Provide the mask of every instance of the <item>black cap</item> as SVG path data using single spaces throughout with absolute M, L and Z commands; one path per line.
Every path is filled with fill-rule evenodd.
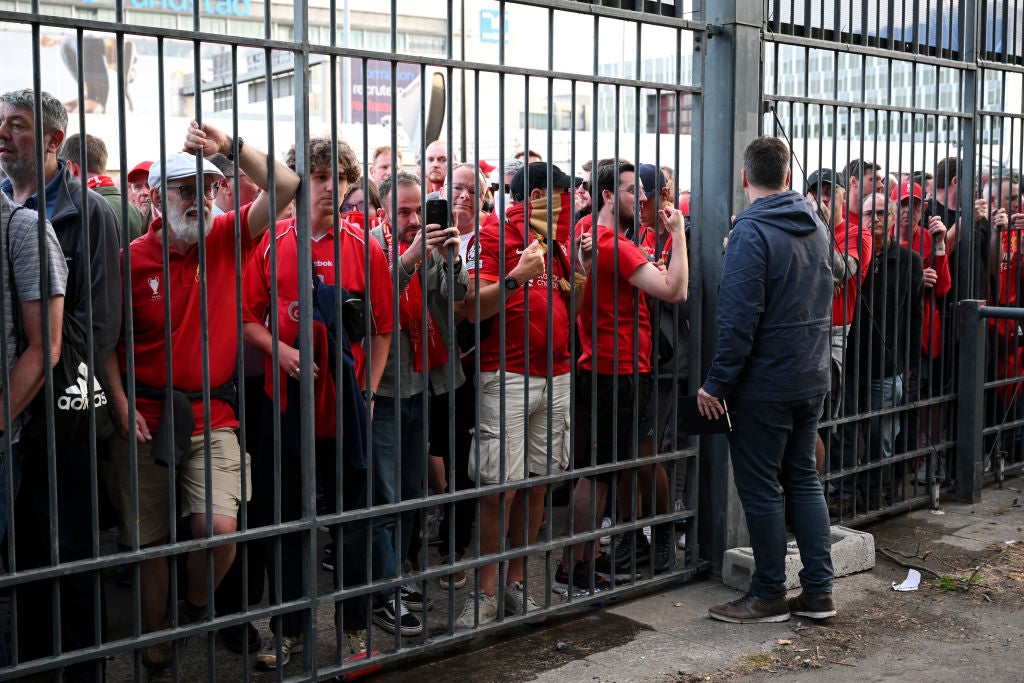
M 543 162 L 533 162 L 518 171 L 510 181 L 510 191 L 515 201 L 523 201 L 527 193 L 524 188 L 524 180 L 525 172 L 529 170 L 529 186 L 530 190 L 540 188 L 547 189 L 548 170 L 550 166 L 552 177 L 552 189 L 561 188 L 572 190 L 575 186 L 572 178 L 560 170 L 556 165 Z
M 834 187 L 841 187 L 845 190 L 847 186 L 845 178 L 842 173 L 833 170 L 829 168 L 825 168 L 814 171 L 808 178 L 806 187 L 808 191 L 822 183 L 827 183 Z

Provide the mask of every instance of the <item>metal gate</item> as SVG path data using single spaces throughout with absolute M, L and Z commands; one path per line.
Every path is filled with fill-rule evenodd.
M 958 420 L 976 411 L 984 411 L 986 462 L 1018 463 L 1019 403 L 1015 381 L 1020 375 L 1017 322 L 990 319 L 985 344 L 968 344 L 959 337 L 961 300 L 984 299 L 992 305 L 1019 306 L 1017 243 L 1021 226 L 1013 217 L 1020 213 L 1021 123 L 1022 5 L 1018 2 L 833 2 L 817 4 L 775 0 L 767 2 L 764 51 L 764 130 L 790 139 L 794 152 L 793 187 L 812 193 L 827 215 L 837 192 L 816 174 L 819 169 L 843 173 L 847 204 L 833 219 L 836 251 L 854 254 L 863 267 L 849 283 L 838 285 L 833 322 L 833 410 L 821 434 L 825 450 L 825 478 L 833 518 L 843 523 L 857 523 L 918 504 L 938 505 L 940 492 L 956 480 Z M 914 275 L 883 253 L 870 264 L 850 213 L 863 217 L 859 203 L 873 190 L 912 208 L 916 191 L 918 185 L 926 202 L 916 232 L 900 233 L 900 207 L 890 231 L 922 259 L 921 312 L 900 302 L 900 295 L 915 288 Z M 966 353 L 983 357 L 988 380 L 983 406 L 958 400 L 959 368 Z M 886 295 L 867 302 L 855 292 L 865 281 L 886 287 Z M 928 227 L 932 214 L 942 217 L 943 228 Z M 946 234 L 944 249 L 931 237 Z M 872 227 L 862 219 L 858 228 L 868 233 Z
M 616 351 L 624 368 L 605 376 L 576 364 L 584 345 L 576 315 L 600 302 L 572 288 L 562 294 L 556 275 L 571 281 L 582 233 L 561 234 L 557 204 L 596 186 L 602 159 L 654 166 L 647 192 L 674 206 L 691 186 L 700 206 L 705 27 L 700 3 L 678 2 L 312 2 L 56 0 L 47 2 L 0 2 L 8 65 L 3 91 L 22 95 L 0 100 L 0 156 L 16 197 L 46 208 L 71 272 L 64 308 L 82 320 L 86 351 L 77 386 L 64 387 L 49 368 L 30 421 L 43 432 L 34 442 L 7 429 L 5 445 L 6 571 L 0 577 L 7 658 L 0 679 L 59 675 L 68 680 L 139 680 L 153 673 L 174 678 L 320 680 L 416 656 L 436 656 L 452 644 L 695 576 L 712 553 L 698 544 L 697 443 L 678 429 L 676 403 L 697 381 L 699 312 L 675 304 L 652 308 L 652 340 L 653 373 L 646 376 L 640 332 L 626 333 Z M 495 308 L 479 294 L 491 281 L 481 260 L 488 234 L 512 252 L 501 210 L 530 199 L 536 232 L 552 235 L 541 279 L 528 286 L 568 311 L 567 328 L 548 307 L 514 309 L 515 288 L 499 288 Z M 435 192 L 473 218 L 459 226 L 464 248 L 422 253 L 410 271 L 373 269 L 401 259 L 400 241 L 372 233 L 382 217 L 429 211 Z M 518 152 L 558 165 L 520 190 L 504 176 Z M 423 180 L 394 175 L 383 202 L 369 179 L 381 160 L 402 164 Z M 61 391 L 89 410 L 88 429 L 62 434 Z M 539 340 L 544 349 L 528 382 L 511 367 L 517 348 Z M 59 310 L 41 305 L 41 350 L 56 351 Z M 8 238 L 0 290 L 10 294 L 23 262 Z M 30 240 L 46 263 L 61 261 L 40 217 Z M 451 325 L 465 316 L 463 340 L 450 333 L 433 356 L 434 314 Z M 349 346 L 371 379 L 344 393 Z M 581 501 L 581 481 L 608 484 L 607 508 Z M 648 302 L 635 296 L 621 323 L 639 329 Z M 178 233 L 201 194 L 209 207 L 192 218 L 202 239 Z M 598 415 L 627 414 L 609 446 Z M 361 306 L 320 296 L 333 281 L 355 295 Z M 17 373 L 5 373 L 4 418 L 17 417 L 22 407 L 7 399 Z M 38 297 L 63 277 L 53 264 L 40 275 Z M 690 254 L 702 254 L 704 237 L 698 221 L 690 231 Z M 106 403 L 127 432 L 107 438 Z M 204 157 L 221 152 L 215 172 L 193 153 L 205 137 Z M 612 453 L 608 463 L 583 457 L 580 446 Z M 400 208 L 399 195 L 411 182 L 419 200 Z M 2 329 L 14 341 L 24 329 L 7 316 Z M 99 153 L 88 135 L 105 142 L 107 161 L 95 170 Z M 614 200 L 615 215 L 640 210 L 639 192 L 632 207 Z M 471 307 L 460 304 L 459 286 L 478 293 Z M 602 553 L 591 563 L 580 548 L 591 541 Z M 420 299 L 408 305 L 408 281 L 421 285 Z M 375 385 L 381 372 L 394 376 L 388 392 Z M 11 368 L 24 340 L 2 355 Z M 107 192 L 110 209 L 82 185 Z M 445 272 L 444 284 L 433 284 L 423 273 Z M 652 382 L 650 407 L 638 387 Z M 184 146 L 194 155 L 187 164 L 175 154 Z M 636 420 L 649 410 L 650 434 Z M 72 219 L 54 207 L 76 206 Z

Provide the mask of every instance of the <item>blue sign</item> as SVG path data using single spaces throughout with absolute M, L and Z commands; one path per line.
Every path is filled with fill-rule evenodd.
M 212 15 L 244 17 L 251 17 L 251 0 L 195 0 L 199 4 L 200 12 Z M 130 6 L 135 9 L 158 9 L 166 11 L 194 13 L 194 0 L 134 0 L 129 0 Z M 94 4 L 97 0 L 81 0 L 86 4 Z
M 501 14 L 499 10 L 487 9 L 480 9 L 480 41 L 483 43 L 499 43 L 501 39 Z M 509 33 L 510 23 L 507 14 L 504 20 L 505 43 L 509 43 Z

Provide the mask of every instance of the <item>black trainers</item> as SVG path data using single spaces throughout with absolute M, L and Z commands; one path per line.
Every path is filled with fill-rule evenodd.
M 791 615 L 789 607 L 785 596 L 771 601 L 748 594 L 736 600 L 709 608 L 709 616 L 718 620 L 733 623 L 770 623 L 788 621 Z
M 631 566 L 634 546 L 636 550 L 636 562 L 638 568 L 650 559 L 650 545 L 642 530 L 638 529 L 632 532 L 628 532 L 617 539 L 618 543 L 615 550 L 615 563 L 617 567 L 627 569 Z
M 831 592 L 811 595 L 802 592 L 801 594 L 788 600 L 788 609 L 792 615 L 805 617 L 813 619 L 824 619 L 833 617 L 837 614 Z
M 557 564 L 552 585 L 552 591 L 556 593 L 563 593 L 568 590 L 570 583 L 570 578 L 561 561 L 560 560 Z
M 577 561 L 571 578 L 561 562 L 558 562 L 552 586 L 552 591 L 561 594 L 567 594 L 571 590 L 575 596 L 584 595 L 590 593 L 590 575 L 588 566 L 585 561 Z M 609 590 L 613 587 L 611 582 L 595 571 L 594 578 L 594 593 Z M 606 554 L 602 553 L 603 557 L 607 558 Z
M 325 571 L 333 572 L 335 568 L 334 547 L 334 543 L 328 543 L 324 545 L 321 566 Z
M 577 561 L 574 567 L 573 576 L 573 587 L 578 592 L 587 593 L 590 589 L 590 573 L 588 563 L 584 561 Z M 598 592 L 610 590 L 613 586 L 613 584 L 596 571 L 599 562 L 603 557 L 605 562 L 611 563 L 606 553 L 602 553 L 595 562 L 594 585 L 594 592 Z
M 621 581 L 628 581 L 639 576 L 639 572 L 635 571 L 628 560 L 624 565 L 615 564 L 607 553 L 602 553 L 595 558 L 594 563 L 595 574 L 606 581 L 613 583 Z M 585 583 L 589 587 L 589 577 Z
M 667 572 L 674 568 L 675 564 L 675 551 L 673 533 L 671 524 L 663 524 L 655 527 L 653 531 L 654 548 L 653 573 L 656 574 Z
M 394 610 L 394 600 L 389 600 L 382 605 L 373 609 L 373 622 L 382 629 L 394 635 L 397 628 L 403 636 L 419 636 L 423 630 L 422 624 L 416 615 L 409 611 L 408 607 L 402 601 L 398 600 L 399 612 L 397 619 Z
M 401 587 L 401 600 L 411 611 L 416 612 L 423 611 L 424 607 L 428 610 L 432 609 L 433 605 L 433 601 L 430 597 L 425 597 L 419 589 L 419 584 L 408 583 Z
M 222 643 L 228 650 L 236 654 L 244 655 L 244 645 L 248 642 L 248 654 L 253 655 L 259 652 L 262 644 L 260 635 L 257 629 L 250 623 L 241 624 L 222 628 L 218 632 Z

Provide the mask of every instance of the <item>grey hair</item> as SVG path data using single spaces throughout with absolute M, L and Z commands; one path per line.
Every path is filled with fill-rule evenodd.
M 51 94 L 42 90 L 40 94 L 41 103 L 43 130 L 44 134 L 48 134 L 56 130 L 66 131 L 68 122 L 68 114 L 63 104 Z M 0 94 L 0 102 L 10 105 L 18 109 L 24 109 L 34 112 L 36 97 L 35 91 L 31 89 L 23 89 Z
M 520 159 L 511 159 L 506 162 L 504 166 L 503 173 L 505 176 L 514 175 L 524 167 L 524 162 Z

